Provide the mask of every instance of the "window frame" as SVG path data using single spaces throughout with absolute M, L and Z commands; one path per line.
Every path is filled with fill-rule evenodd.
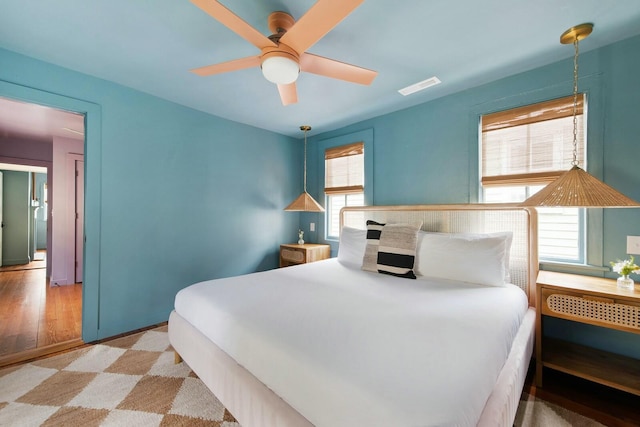
M 354 143 L 327 148 L 324 153 L 325 165 L 325 186 L 324 190 L 325 196 L 325 204 L 328 212 L 326 218 L 326 236 L 330 239 L 339 239 L 340 235 L 339 222 L 339 209 L 348 206 L 362 206 L 364 202 L 364 189 L 365 185 L 364 176 L 364 142 L 359 141 Z
M 329 207 L 329 201 L 326 194 L 324 194 L 325 160 L 324 154 L 326 149 L 358 142 L 364 142 L 364 205 L 372 205 L 374 202 L 374 186 L 373 171 L 374 147 L 373 128 L 363 130 L 349 133 L 320 140 L 316 145 L 316 150 L 315 154 L 317 161 L 318 168 L 317 173 L 318 178 L 316 183 L 318 194 L 323 194 L 325 198 L 325 207 L 324 220 L 319 222 L 319 234 L 325 242 L 331 245 L 333 251 L 337 250 L 337 246 L 339 241 L 339 236 L 328 236 L 328 223 L 330 214 Z
M 492 99 L 470 106 L 468 110 L 468 143 L 470 148 L 468 166 L 470 172 L 468 176 L 470 190 L 469 203 L 480 203 L 482 189 L 480 181 L 480 155 L 481 115 L 565 96 L 572 93 L 573 88 L 570 81 L 558 82 L 550 84 L 534 77 L 530 81 L 530 85 L 520 88 L 519 93 L 494 93 Z M 586 127 L 589 141 L 586 154 L 590 174 L 601 180 L 603 175 L 604 143 L 604 83 L 600 74 L 595 73 L 580 78 L 580 92 L 586 94 L 589 102 Z M 571 264 L 549 261 L 540 261 L 540 268 L 544 270 L 557 271 L 576 274 L 599 275 L 610 269 L 604 257 L 604 210 L 600 208 L 589 208 L 586 212 L 585 232 L 586 236 L 586 252 L 585 265 Z
M 325 194 L 326 200 L 327 212 L 326 231 L 327 239 L 334 240 L 339 240 L 340 235 L 339 234 L 340 230 L 338 230 L 337 234 L 332 234 L 331 226 L 332 218 L 331 214 L 333 206 L 332 198 L 344 197 L 344 202 L 343 206 L 364 206 L 364 200 L 362 204 L 350 203 L 348 199 L 351 196 L 360 196 L 364 199 L 364 191 L 359 193 L 352 193 L 330 194 Z
M 487 191 L 498 188 L 511 188 L 524 190 L 524 198 L 515 202 L 524 201 L 533 194 L 535 187 L 542 188 L 564 173 L 570 167 L 573 153 L 571 142 L 573 138 L 567 138 L 567 128 L 572 127 L 573 106 L 574 96 L 567 96 L 480 115 L 479 150 L 481 199 L 485 204 Z M 571 208 L 576 211 L 576 222 L 572 222 L 577 228 L 573 236 L 576 240 L 575 257 L 562 257 L 542 250 L 551 246 L 542 244 L 544 237 L 542 224 L 546 214 L 553 215 L 554 208 L 540 208 L 538 214 L 538 251 L 541 261 L 550 262 L 584 265 L 586 260 L 585 209 Z M 587 95 L 580 92 L 577 109 L 579 130 L 577 162 L 586 168 L 587 136 Z M 565 120 L 553 128 L 564 129 L 565 138 L 558 141 L 556 133 L 546 133 L 545 126 L 551 120 Z M 557 163 L 547 156 L 548 149 L 539 150 L 551 146 L 559 149 L 561 154 Z M 523 147 L 524 153 L 516 148 L 515 155 L 510 141 L 517 141 L 516 147 Z M 489 137 L 489 144 L 485 135 L 491 132 L 498 133 L 498 139 Z M 506 150 L 511 157 L 511 161 L 503 162 Z M 561 239 L 557 239 L 557 248 L 562 248 Z M 539 135 L 543 140 L 537 140 L 535 135 Z M 516 129 L 515 133 L 508 129 Z M 528 125 L 536 126 L 523 128 Z

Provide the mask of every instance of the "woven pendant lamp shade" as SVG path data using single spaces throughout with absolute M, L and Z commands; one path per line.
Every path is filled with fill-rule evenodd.
M 300 130 L 304 131 L 304 180 L 303 184 L 304 188 L 303 193 L 299 196 L 289 205 L 283 210 L 288 211 L 294 211 L 317 212 L 324 212 L 325 210 L 322 206 L 309 195 L 306 188 L 306 173 L 307 169 L 306 164 L 306 158 L 307 132 L 312 129 L 309 125 L 304 125 L 300 126 Z
M 629 198 L 595 178 L 576 165 L 555 180 L 537 193 L 532 196 L 523 203 L 523 206 L 551 207 L 558 206 L 585 207 L 639 207 L 640 204 Z
M 288 211 L 295 211 L 318 212 L 325 212 L 324 208 L 317 203 L 307 192 L 304 192 L 283 210 Z

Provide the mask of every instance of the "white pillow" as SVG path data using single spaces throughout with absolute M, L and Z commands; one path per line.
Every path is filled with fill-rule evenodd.
M 467 238 L 477 238 L 496 237 L 505 238 L 505 245 L 506 252 L 505 256 L 504 279 L 504 283 L 511 283 L 510 268 L 510 256 L 513 237 L 513 233 L 509 231 L 502 232 L 482 233 L 453 233 L 454 235 Z
M 367 231 L 345 226 L 341 229 L 337 260 L 345 265 L 358 268 L 361 267 L 367 241 L 366 240 Z
M 474 234 L 468 233 L 454 234 L 421 232 L 419 236 L 416 260 L 416 274 L 425 277 L 431 277 L 442 278 L 490 286 L 504 286 L 508 281 L 508 259 L 512 237 L 512 233 Z

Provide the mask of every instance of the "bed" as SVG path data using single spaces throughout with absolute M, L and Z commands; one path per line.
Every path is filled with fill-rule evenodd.
M 511 205 L 353 206 L 342 210 L 340 247 L 336 258 L 313 263 L 194 284 L 178 292 L 169 321 L 169 339 L 177 355 L 185 361 L 244 427 L 259 426 L 512 426 L 532 353 L 535 321 L 533 290 L 537 273 L 536 211 Z

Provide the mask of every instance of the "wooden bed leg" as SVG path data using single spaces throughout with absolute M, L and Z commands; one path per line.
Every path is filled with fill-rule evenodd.
M 182 358 L 177 351 L 174 351 L 174 363 L 177 364 L 181 363 L 183 360 Z

